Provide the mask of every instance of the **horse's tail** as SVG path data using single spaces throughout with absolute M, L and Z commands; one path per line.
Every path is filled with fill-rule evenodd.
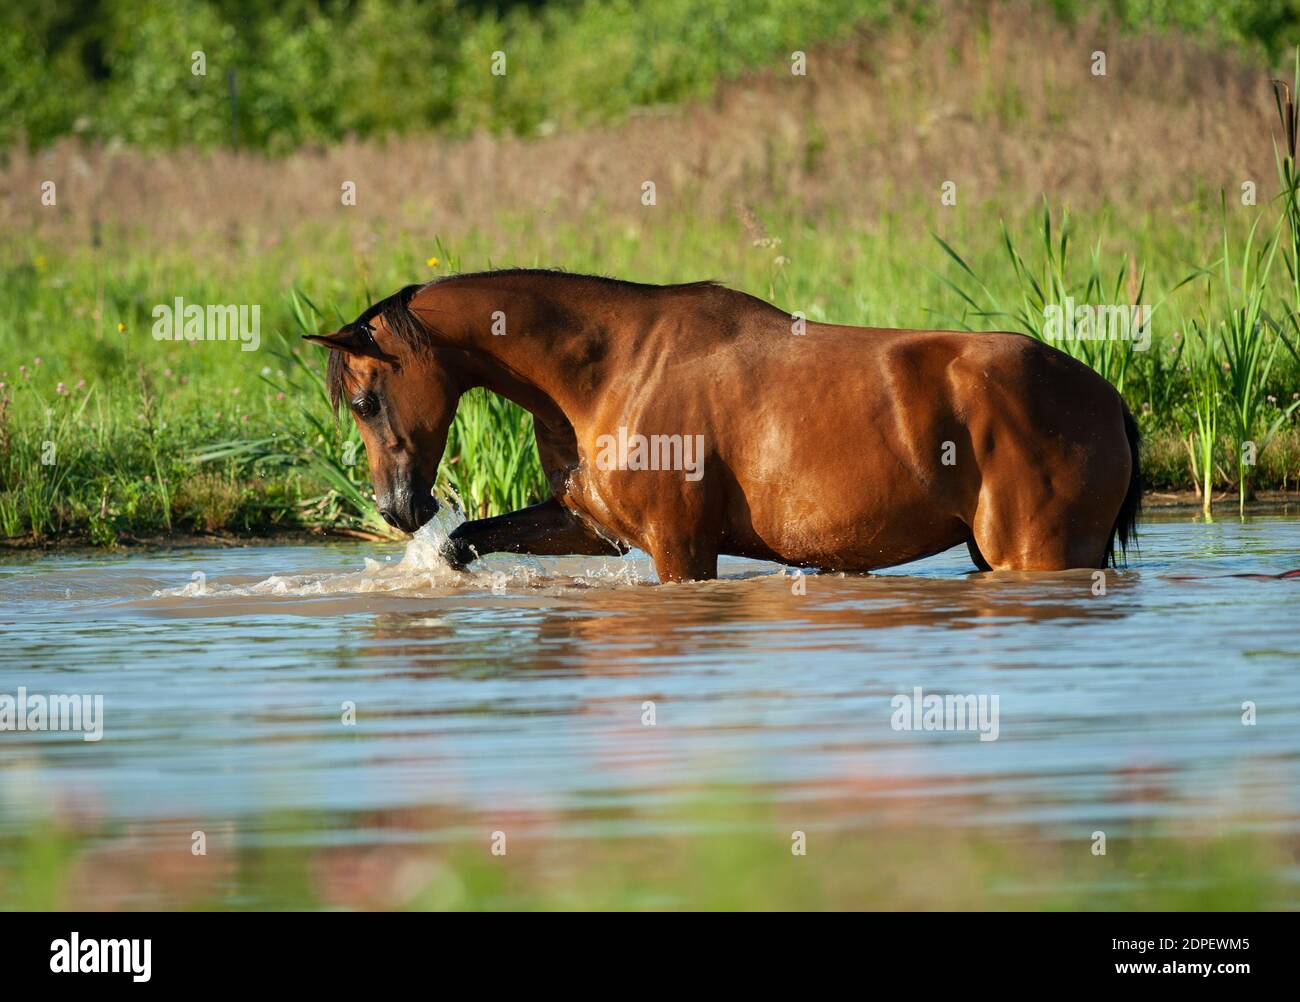
M 1109 538 L 1107 552 L 1111 566 L 1118 567 L 1115 547 L 1116 541 L 1126 564 L 1130 541 L 1136 546 L 1136 531 L 1141 505 L 1143 487 L 1139 459 L 1141 436 L 1135 420 L 1126 405 L 1121 401 L 1125 432 L 1129 447 L 1131 460 L 1131 471 L 1128 487 Z

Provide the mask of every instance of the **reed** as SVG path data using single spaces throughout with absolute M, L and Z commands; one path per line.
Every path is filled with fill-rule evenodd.
M 1142 306 L 1146 287 L 1145 271 L 1136 269 L 1127 255 L 1123 256 L 1110 280 L 1102 264 L 1102 244 L 1100 236 L 1090 250 L 1086 266 L 1080 272 L 1071 266 L 1070 251 L 1073 227 L 1068 209 L 1062 212 L 1059 230 L 1054 235 L 1050 205 L 1044 196 L 1039 229 L 1040 260 L 1033 264 L 1020 252 L 1004 220 L 1000 227 L 1000 243 L 1008 264 L 1013 294 L 1009 297 L 1000 296 L 946 240 L 932 234 L 946 255 L 959 267 L 964 285 L 937 273 L 938 280 L 957 295 L 965 307 L 960 314 L 944 318 L 964 330 L 978 329 L 974 322 L 996 321 L 1050 344 L 1085 362 L 1124 393 L 1138 342 L 1130 336 L 1071 337 L 1055 333 L 1049 328 L 1052 316 L 1072 318 L 1077 307 L 1084 307 L 1104 316 L 1115 310 L 1131 317 L 1130 309 Z
M 1191 465 L 1190 469 L 1194 485 L 1201 497 L 1203 515 L 1207 521 L 1212 520 L 1212 500 L 1215 475 L 1215 449 L 1218 438 L 1218 421 L 1221 408 L 1220 378 L 1221 372 L 1215 341 L 1205 330 L 1200 322 L 1193 321 L 1191 325 L 1200 346 L 1191 356 L 1187 401 L 1187 406 L 1194 428 L 1186 438 Z
M 1256 437 L 1264 409 L 1264 388 L 1267 384 L 1282 340 L 1268 335 L 1273 331 L 1264 310 L 1270 275 L 1279 245 L 1277 225 L 1256 242 L 1261 217 L 1256 219 L 1241 251 L 1235 278 L 1226 222 L 1223 231 L 1222 256 L 1217 265 L 1225 310 L 1217 325 L 1223 360 L 1221 367 L 1223 397 L 1235 439 L 1239 513 L 1244 516 L 1258 454 L 1265 447 L 1289 412 L 1280 416 L 1262 437 Z
M 544 499 L 547 492 L 534 437 L 532 416 L 513 403 L 486 390 L 478 389 L 469 392 L 462 400 L 448 437 L 447 449 L 439 473 L 439 487 L 461 501 L 470 517 L 482 517 L 514 510 Z
M 1282 252 L 1282 259 L 1288 274 L 1289 309 L 1285 313 L 1286 323 L 1294 330 L 1300 328 L 1300 198 L 1296 189 L 1300 184 L 1296 161 L 1298 139 L 1295 95 L 1300 86 L 1300 47 L 1296 48 L 1293 81 L 1272 80 L 1278 123 L 1282 133 L 1282 148 L 1279 150 L 1275 139 L 1274 150 L 1282 217 L 1285 229 Z

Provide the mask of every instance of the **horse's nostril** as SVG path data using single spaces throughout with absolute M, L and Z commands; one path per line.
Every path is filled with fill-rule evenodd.
M 397 523 L 392 509 L 388 507 L 380 507 L 378 510 L 382 518 L 390 525 L 396 528 L 400 528 Z

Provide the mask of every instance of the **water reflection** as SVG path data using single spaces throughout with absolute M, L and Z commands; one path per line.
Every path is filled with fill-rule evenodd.
M 1050 577 L 1004 574 L 935 579 L 905 577 L 807 576 L 801 595 L 792 576 L 770 574 L 682 588 L 558 589 L 544 596 L 527 594 L 498 596 L 494 628 L 485 635 L 482 620 L 458 600 L 436 616 L 429 608 L 375 612 L 364 627 L 365 642 L 356 650 L 361 657 L 394 663 L 394 671 L 411 674 L 548 672 L 607 675 L 659 670 L 664 663 L 687 662 L 718 653 L 741 657 L 757 647 L 766 656 L 783 651 L 804 656 L 860 646 L 869 640 L 863 633 L 910 628 L 981 630 L 1055 621 L 1076 625 L 1121 620 L 1140 608 L 1141 594 L 1138 574 L 1111 574 L 1104 597 L 1093 594 L 1096 583 L 1087 571 Z

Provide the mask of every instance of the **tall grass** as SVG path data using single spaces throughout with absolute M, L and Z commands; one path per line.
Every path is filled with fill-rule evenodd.
M 966 310 L 954 317 L 943 315 L 962 329 L 970 330 L 991 321 L 1031 335 L 1084 361 L 1124 393 L 1137 343 L 1131 338 L 1079 338 L 1058 336 L 1049 327 L 1051 314 L 1074 316 L 1070 306 L 1125 310 L 1142 305 L 1147 280 L 1126 255 L 1120 261 L 1112 279 L 1103 274 L 1101 237 L 1093 245 L 1083 270 L 1072 268 L 1069 255 L 1073 228 L 1068 210 L 1062 212 L 1059 231 L 1054 239 L 1050 206 L 1044 197 L 1039 232 L 1040 259 L 1033 265 L 1022 255 L 1005 223 L 1001 227 L 1001 242 L 1007 261 L 1014 291 L 1012 298 L 1001 298 L 942 237 L 934 236 L 946 255 L 960 268 L 959 284 L 939 274 L 939 281 L 959 297 Z
M 1241 252 L 1238 285 L 1234 281 L 1226 225 L 1224 231 L 1221 277 L 1226 313 L 1219 321 L 1220 342 L 1223 353 L 1223 396 L 1235 437 L 1237 479 L 1239 491 L 1239 511 L 1243 516 L 1258 452 L 1264 448 L 1276 429 L 1277 423 L 1259 442 L 1254 439 L 1263 412 L 1264 393 L 1281 341 L 1268 335 L 1270 330 L 1264 314 L 1264 303 L 1268 290 L 1268 282 L 1278 246 L 1276 231 L 1266 236 L 1259 245 L 1255 244 L 1257 220 Z
M 439 486 L 463 503 L 470 517 L 480 517 L 514 510 L 543 499 L 547 491 L 534 436 L 532 417 L 513 403 L 486 390 L 476 389 L 463 396 L 449 435 L 446 453 L 439 472 Z
M 939 315 L 963 330 L 1002 326 L 1034 336 L 1087 363 L 1126 396 L 1135 410 L 1155 421 L 1179 425 L 1189 454 L 1191 481 L 1202 499 L 1204 515 L 1211 516 L 1221 423 L 1231 431 L 1239 516 L 1243 516 L 1258 476 L 1259 458 L 1300 407 L 1300 393 L 1292 392 L 1292 402 L 1278 404 L 1277 362 L 1283 348 L 1300 359 L 1268 305 L 1281 303 L 1287 323 L 1300 330 L 1300 297 L 1293 309 L 1272 279 L 1284 225 L 1292 237 L 1286 258 L 1292 292 L 1300 296 L 1300 213 L 1293 189 L 1281 197 L 1282 213 L 1276 220 L 1259 212 L 1236 248 L 1223 197 L 1218 258 L 1171 288 L 1171 295 L 1191 284 L 1202 289 L 1200 316 L 1190 324 L 1198 348 L 1184 357 L 1185 339 L 1166 349 L 1169 339 L 1152 335 L 1151 344 L 1111 331 L 1079 339 L 1061 338 L 1048 321 L 1083 303 L 1093 310 L 1123 310 L 1143 303 L 1146 287 L 1145 271 L 1124 254 L 1109 272 L 1103 266 L 1102 238 L 1098 236 L 1082 269 L 1071 268 L 1069 253 L 1072 223 L 1066 211 L 1054 239 L 1051 211 L 1045 201 L 1039 223 L 1039 258 L 1031 263 L 1022 255 L 1005 223 L 1001 230 L 1001 245 L 1008 267 L 999 278 L 1011 292 L 999 294 L 943 237 L 933 236 L 957 271 L 955 279 L 939 274 L 939 282 L 959 299 L 960 312 Z M 1295 184 L 1294 146 L 1278 167 L 1283 184 Z M 1153 318 L 1164 300 L 1150 306 Z M 1294 113 L 1286 121 L 1294 136 Z M 1133 401 L 1134 391 L 1143 392 L 1145 399 Z M 1174 357 L 1166 362 L 1163 347 Z
M 1187 400 L 1187 409 L 1194 427 L 1187 438 L 1193 483 L 1201 497 L 1203 514 L 1207 520 L 1212 519 L 1213 486 L 1215 479 L 1215 452 L 1218 441 L 1218 420 L 1222 404 L 1220 391 L 1221 371 L 1214 340 L 1196 320 L 1190 325 L 1197 337 L 1198 347 L 1190 356 Z

